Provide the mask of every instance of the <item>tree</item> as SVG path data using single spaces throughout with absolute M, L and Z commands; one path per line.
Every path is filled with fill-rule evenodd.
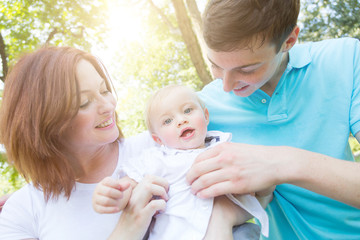
M 360 1 L 358 0 L 302 0 L 302 15 L 299 22 L 303 25 L 300 36 L 300 41 L 313 41 L 330 38 L 348 37 L 352 37 L 360 39 Z
M 172 16 L 167 16 L 165 8 L 162 9 L 155 4 L 152 0 L 147 0 L 152 10 L 154 10 L 155 14 L 158 14 L 160 18 L 169 28 L 173 34 L 181 34 L 182 40 L 185 44 L 187 48 L 187 51 L 190 56 L 191 61 L 194 66 L 199 77 L 204 85 L 212 81 L 212 76 L 209 71 L 208 64 L 204 55 L 204 42 L 202 38 L 201 28 L 202 22 L 200 12 L 198 8 L 195 0 L 186 0 L 187 5 L 185 5 L 184 0 L 171 0 L 172 5 L 170 4 L 175 10 L 176 23 L 174 25 L 170 19 L 168 19 Z M 168 7 L 169 5 L 167 2 L 166 4 Z
M 68 0 L 2 0 L 0 3 L 0 53 L 2 64 L 2 75 L 0 75 L 1 80 L 4 81 L 6 75 L 9 67 L 18 56 L 26 52 L 31 51 L 39 47 L 47 44 L 56 45 L 67 45 L 77 47 L 85 50 L 89 50 L 93 42 L 101 43 L 107 30 L 106 23 L 106 17 L 108 5 L 106 0 L 95 0 L 91 1 L 83 0 L 78 1 Z

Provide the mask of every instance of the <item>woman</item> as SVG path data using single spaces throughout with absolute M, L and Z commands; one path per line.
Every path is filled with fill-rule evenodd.
M 98 214 L 92 209 L 91 198 L 96 184 L 106 176 L 117 177 L 117 172 L 123 159 L 134 155 L 140 147 L 152 145 L 143 138 L 123 140 L 123 136 L 116 123 L 115 100 L 110 79 L 103 65 L 93 56 L 80 50 L 68 47 L 47 47 L 22 57 L 9 74 L 6 80 L 0 115 L 0 140 L 5 147 L 10 161 L 30 184 L 15 192 L 6 203 L 0 216 L 0 234 L 3 239 L 105 239 L 109 237 L 115 239 L 142 239 L 155 212 L 164 209 L 167 189 L 167 182 L 160 178 L 150 176 L 135 188 L 129 187 L 131 183 L 126 179 L 119 182 L 119 188 L 127 189 L 122 197 L 130 199 L 122 214 Z M 153 200 L 154 195 L 161 197 Z

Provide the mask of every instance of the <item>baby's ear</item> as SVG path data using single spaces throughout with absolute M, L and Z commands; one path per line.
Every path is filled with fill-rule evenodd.
M 206 121 L 207 126 L 209 123 L 209 112 L 207 108 L 204 108 L 204 113 Z
M 152 137 L 155 142 L 160 145 L 162 145 L 162 141 L 161 140 L 156 134 L 152 134 Z

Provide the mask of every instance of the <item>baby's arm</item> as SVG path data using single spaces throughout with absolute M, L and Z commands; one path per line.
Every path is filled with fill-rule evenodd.
M 115 213 L 120 211 L 124 209 L 128 203 L 130 197 L 133 189 L 136 185 L 134 181 L 128 177 L 124 177 L 120 179 L 114 179 L 110 177 L 105 177 L 96 187 L 92 199 L 92 204 L 95 211 L 99 213 Z
M 216 240 L 214 239 L 233 240 L 233 231 L 232 233 L 233 226 L 239 225 L 244 223 L 253 217 L 246 211 L 241 208 L 235 204 L 227 197 L 224 195 L 214 198 L 214 204 L 212 214 L 209 223 L 206 234 L 204 238 L 206 240 Z

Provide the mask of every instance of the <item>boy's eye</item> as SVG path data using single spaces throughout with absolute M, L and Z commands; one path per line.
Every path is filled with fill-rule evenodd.
M 220 67 L 214 64 L 213 65 L 212 63 L 211 68 L 216 69 L 220 69 Z
M 185 109 L 184 113 L 186 114 L 190 113 L 193 109 L 192 108 L 188 108 L 186 109 Z
M 237 72 L 243 75 L 250 75 L 254 73 L 256 71 L 254 70 L 248 71 L 238 70 Z
M 172 121 L 172 119 L 168 118 L 170 119 L 166 119 L 164 122 L 165 125 L 169 125 Z

